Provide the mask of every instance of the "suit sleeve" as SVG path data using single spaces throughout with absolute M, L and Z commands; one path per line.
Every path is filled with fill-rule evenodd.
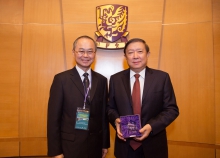
M 51 84 L 50 95 L 48 105 L 47 131 L 48 145 L 48 156 L 54 156 L 62 154 L 60 128 L 61 130 L 61 125 L 62 107 L 63 94 L 62 87 L 62 83 L 60 78 L 56 75 L 54 78 L 52 85 Z
M 102 122 L 103 126 L 103 148 L 105 148 L 106 149 L 110 147 L 110 139 L 109 124 L 108 119 L 106 111 L 107 103 L 108 90 L 107 85 L 107 78 L 105 81 L 104 95 L 103 100 L 103 119 L 102 117 L 103 123 Z
M 114 92 L 114 84 L 112 76 L 110 79 L 109 90 L 109 98 L 107 111 L 109 120 L 111 124 L 114 128 L 116 128 L 115 125 L 115 120 L 120 117 L 119 116 L 119 115 L 117 111 L 118 111 L 117 108 L 115 101 Z
M 152 130 L 152 135 L 155 135 L 166 128 L 169 124 L 173 122 L 179 114 L 179 110 L 177 104 L 176 105 L 176 100 L 172 84 L 170 78 L 168 74 L 166 74 L 166 75 L 163 88 L 163 100 L 162 111 L 155 117 L 149 120 L 149 122 L 147 122 L 151 125 L 153 132 Z

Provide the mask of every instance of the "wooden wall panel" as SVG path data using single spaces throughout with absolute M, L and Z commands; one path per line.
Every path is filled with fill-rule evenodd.
M 96 7 L 101 5 L 112 4 L 119 4 L 124 5 L 129 7 L 128 12 L 129 16 L 128 17 L 130 22 L 135 22 L 139 21 L 143 22 L 150 21 L 161 21 L 162 19 L 163 5 L 164 1 L 162 0 L 153 0 L 155 1 L 149 0 L 140 0 L 136 1 L 130 0 L 106 0 L 105 2 L 98 0 L 92 0 L 94 1 L 87 0 L 81 1 L 63 0 L 62 3 L 63 9 L 64 23 L 68 23 L 75 22 L 73 23 L 84 22 L 96 22 Z
M 153 0 L 155 1 L 149 0 L 140 0 L 136 1 L 130 0 L 131 1 L 127 1 L 120 3 L 123 4 L 128 5 L 129 9 L 129 14 L 128 19 L 129 17 L 129 22 L 156 22 L 154 21 L 161 22 L 162 20 L 163 10 L 164 0 Z
M 24 25 L 23 36 L 22 53 L 21 76 L 21 82 L 20 121 L 20 137 L 45 137 L 46 135 L 47 106 L 49 95 L 49 91 L 54 75 L 59 72 L 64 70 L 64 59 L 62 38 L 61 26 L 55 25 L 47 26 L 49 25 Z
M 212 2 L 213 10 L 213 22 L 220 22 L 220 0 L 212 0 L 213 4 Z
M 60 0 L 25 0 L 24 7 L 24 23 L 35 23 L 52 24 L 60 24 L 61 22 Z
M 108 150 L 108 154 L 107 152 L 106 158 L 115 158 L 114 153 L 114 148 L 115 134 L 116 133 L 114 128 L 111 126 L 110 127 L 110 135 L 111 133 L 110 138 L 110 148 Z
M 19 102 L 20 80 L 20 67 L 21 45 L 21 35 L 22 27 L 18 25 L 17 25 L 0 24 L 0 70 L 1 74 L 0 79 L 0 114 L 1 112 L 0 119 L 0 138 L 3 137 L 18 137 L 18 132 L 19 106 Z
M 215 155 L 215 149 L 202 147 L 192 146 L 184 146 L 174 145 L 170 145 L 168 146 L 169 152 L 168 150 L 169 154 L 169 158 L 216 158 Z
M 217 149 L 216 152 L 216 158 L 220 158 L 220 149 Z
M 9 23 L 18 24 L 22 24 L 23 16 L 23 0 L 0 0 L 0 23 Z
M 6 157 L 19 156 L 19 142 L 17 141 L 11 141 L 7 142 L 0 142 L 0 156 L 1 158 Z
M 20 156 L 43 156 L 47 155 L 47 142 L 46 138 L 38 139 L 37 137 L 36 139 L 32 138 L 33 139 L 29 139 L 21 141 L 20 148 L 21 149 L 20 152 Z
M 219 144 L 220 146 L 220 23 L 215 23 L 217 24 L 213 24 L 214 40 L 214 61 L 215 79 L 215 113 L 216 119 L 215 117 L 216 123 L 216 144 Z
M 160 69 L 167 71 L 170 74 L 176 94 L 178 105 L 180 109 L 180 115 L 175 122 L 168 127 L 168 138 L 171 140 L 193 142 L 215 144 L 215 124 L 214 89 L 214 85 L 213 54 L 212 23 L 207 23 L 203 23 L 180 25 L 170 25 L 164 26 L 161 57 Z
M 173 0 L 166 0 L 165 13 L 164 23 L 186 23 L 203 22 L 212 21 L 212 0 L 177 0 L 179 1 Z

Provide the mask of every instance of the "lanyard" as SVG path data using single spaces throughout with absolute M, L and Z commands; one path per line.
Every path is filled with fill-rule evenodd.
M 91 86 L 88 86 L 88 89 L 87 87 L 84 100 L 84 104 L 83 109 L 85 109 L 86 103 L 86 99 L 88 95 L 89 91 L 89 87 Z

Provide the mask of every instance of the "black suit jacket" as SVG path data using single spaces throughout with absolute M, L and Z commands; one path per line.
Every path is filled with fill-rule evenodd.
M 48 146 L 48 155 L 53 156 L 58 155 L 63 153 L 65 158 L 102 158 L 102 148 L 109 148 L 110 144 L 109 135 L 109 129 L 108 120 L 106 116 L 107 94 L 107 79 L 103 76 L 93 71 L 91 72 L 92 76 L 92 82 L 90 94 L 90 102 L 91 100 L 90 110 L 89 129 L 88 131 L 75 129 L 76 113 L 77 107 L 83 107 L 84 99 L 84 90 L 82 81 L 75 67 L 73 69 L 63 72 L 59 74 L 55 75 L 50 91 L 50 96 L 48 106 L 48 122 L 47 126 Z
M 152 128 L 152 132 L 142 143 L 144 151 L 145 156 L 149 158 L 168 158 L 167 140 L 165 128 L 177 117 L 179 113 L 172 85 L 168 74 L 159 70 L 149 69 L 151 68 L 146 67 L 144 88 L 143 89 L 142 105 L 141 110 L 141 121 L 142 127 L 147 124 L 150 124 Z M 133 113 L 131 92 L 130 85 L 130 68 L 114 75 L 110 79 L 109 94 L 108 113 L 109 119 L 111 124 L 115 127 L 114 124 L 115 119 L 125 115 L 132 115 Z M 116 136 L 115 141 L 115 156 L 118 158 L 126 158 L 129 144 L 129 139 L 125 142 L 121 140 Z

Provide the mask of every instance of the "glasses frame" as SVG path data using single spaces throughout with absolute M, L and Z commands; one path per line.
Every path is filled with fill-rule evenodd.
M 86 54 L 85 53 L 89 56 L 95 53 L 95 51 L 91 50 L 77 50 L 79 51 L 74 50 L 74 53 L 75 51 L 78 55 L 82 56 Z

